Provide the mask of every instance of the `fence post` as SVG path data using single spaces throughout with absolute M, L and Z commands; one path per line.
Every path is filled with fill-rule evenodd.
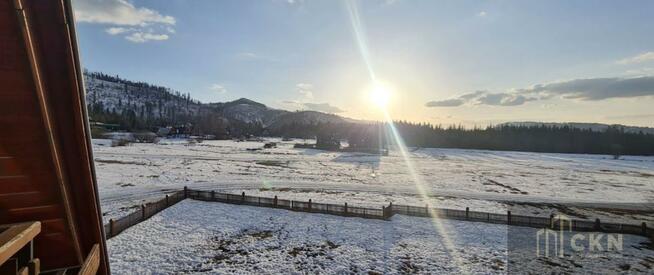
M 214 201 L 215 201 L 215 191 L 212 190 L 211 193 L 211 200 Z
M 469 219 L 469 207 L 466 207 L 465 214 L 466 219 Z
M 273 200 L 273 203 L 274 207 L 277 207 L 278 201 L 278 199 L 276 195 Z
M 312 199 L 309 199 L 308 204 L 308 208 L 310 212 L 312 209 Z
M 114 236 L 115 228 L 114 224 L 115 224 L 114 220 L 112 219 L 110 219 L 109 224 L 110 222 L 110 227 L 109 229 L 110 233 L 110 237 L 113 237 Z
M 169 197 L 167 194 L 165 197 L 166 206 L 168 207 L 169 205 Z
M 511 210 L 507 211 L 507 224 L 510 225 L 511 225 L 511 217 L 512 219 L 511 215 L 511 211 L 509 211 Z
M 347 202 L 345 202 L 344 207 L 344 212 L 346 216 L 348 212 L 348 206 Z
M 385 219 L 387 215 L 386 211 L 386 207 L 384 206 L 382 206 L 382 215 L 384 219 Z
M 600 224 L 601 226 L 600 219 L 598 218 L 596 218 L 595 223 L 595 229 L 598 230 L 600 229 Z
M 184 197 L 185 199 L 188 198 L 188 190 L 187 186 L 184 186 Z
M 393 207 L 392 202 L 389 202 L 388 210 L 389 209 L 388 211 L 392 213 L 393 211 Z
M 141 209 L 142 215 L 141 220 L 144 221 L 146 217 L 146 208 L 144 204 L 141 205 Z
M 550 214 L 550 228 L 553 229 L 554 227 L 554 214 L 552 214 L 554 213 Z
M 241 197 L 242 204 L 243 203 L 245 203 L 245 192 L 242 192 Z
M 642 226 L 641 224 L 642 229 L 642 233 L 645 237 L 647 234 L 647 227 L 646 222 L 642 222 Z

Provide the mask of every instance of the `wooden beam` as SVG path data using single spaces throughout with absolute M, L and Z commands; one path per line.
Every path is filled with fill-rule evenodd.
M 62 160 L 60 151 L 57 140 L 55 136 L 55 127 L 44 86 L 42 78 L 36 50 L 34 43 L 28 18 L 24 9 L 23 0 L 14 0 L 14 3 L 23 36 L 35 86 L 36 92 L 38 98 L 50 150 L 51 156 L 60 188 L 60 192 L 62 199 L 62 203 L 67 218 L 67 222 L 70 232 L 78 261 L 81 262 L 83 259 L 74 215 L 72 214 L 71 203 Z
M 0 265 L 4 264 L 9 259 L 24 247 L 30 243 L 41 230 L 41 222 L 32 222 L 30 223 L 24 223 L 11 225 L 6 229 L 0 233 Z
M 95 244 L 91 250 L 89 254 L 85 260 L 78 273 L 78 275 L 89 275 L 96 274 L 98 270 L 98 268 L 100 264 L 100 253 L 99 244 Z

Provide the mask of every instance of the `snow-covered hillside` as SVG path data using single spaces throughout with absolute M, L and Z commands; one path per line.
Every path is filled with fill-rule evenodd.
M 184 94 L 162 87 L 140 82 L 135 82 L 99 73 L 91 73 L 85 72 L 85 79 L 87 102 L 91 114 L 113 114 L 131 119 L 133 118 L 145 121 L 155 121 L 152 126 L 166 126 L 157 124 L 181 124 L 194 121 L 195 116 L 219 116 L 232 123 L 250 123 L 259 124 L 264 127 L 277 127 L 292 123 L 307 124 L 328 122 L 333 123 L 352 121 L 336 115 L 312 111 L 292 112 L 271 108 L 265 105 L 245 98 L 223 103 L 202 103 L 191 98 L 189 94 Z M 102 119 L 102 115 L 97 115 L 91 119 Z
M 138 83 L 129 81 L 125 81 L 112 77 L 108 78 L 88 73 L 84 75 L 87 95 L 87 102 L 90 110 L 95 111 L 103 110 L 109 113 L 125 114 L 130 113 L 138 117 L 146 119 L 160 119 L 177 116 L 193 116 L 197 114 L 200 107 L 199 103 L 190 99 L 189 95 L 182 95 L 164 87 L 152 86 L 145 83 Z

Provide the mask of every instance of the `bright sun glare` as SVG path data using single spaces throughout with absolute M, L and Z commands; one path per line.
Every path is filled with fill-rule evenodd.
M 375 83 L 370 91 L 369 96 L 370 102 L 377 107 L 380 108 L 385 109 L 388 104 L 390 100 L 391 96 L 391 92 L 389 88 L 387 86 L 380 83 Z

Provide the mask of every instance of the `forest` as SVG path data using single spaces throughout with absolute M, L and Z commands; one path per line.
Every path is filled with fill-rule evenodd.
M 395 121 L 394 126 L 407 147 L 438 148 L 483 149 L 492 150 L 564 153 L 626 155 L 654 155 L 654 135 L 641 132 L 626 132 L 622 126 L 612 126 L 603 131 L 596 131 L 566 126 L 549 126 L 545 125 L 531 126 L 502 125 L 490 126 L 482 128 L 467 128 L 460 126 L 452 126 L 446 127 L 424 123 L 414 123 L 403 121 Z M 349 140 L 354 135 L 361 141 L 360 134 L 366 127 L 374 130 L 367 130 L 368 135 L 378 135 L 382 137 L 381 142 L 392 144 L 394 140 L 388 124 L 382 123 L 364 125 L 349 123 L 341 124 L 315 124 L 311 125 L 289 124 L 271 133 L 276 136 L 283 136 L 303 138 L 312 137 L 323 134 L 335 135 L 342 139 Z M 373 136 L 366 139 L 378 142 L 377 138 Z M 381 129 L 382 135 L 376 134 L 375 129 Z
M 604 131 L 597 131 L 565 126 L 548 126 L 544 125 L 530 126 L 500 125 L 469 129 L 459 126 L 444 127 L 427 124 L 419 124 L 407 122 L 395 122 L 396 127 L 408 146 L 499 150 L 562 153 L 607 154 L 616 155 L 654 155 L 654 135 L 641 132 L 636 133 L 626 132 L 622 126 L 612 126 Z

